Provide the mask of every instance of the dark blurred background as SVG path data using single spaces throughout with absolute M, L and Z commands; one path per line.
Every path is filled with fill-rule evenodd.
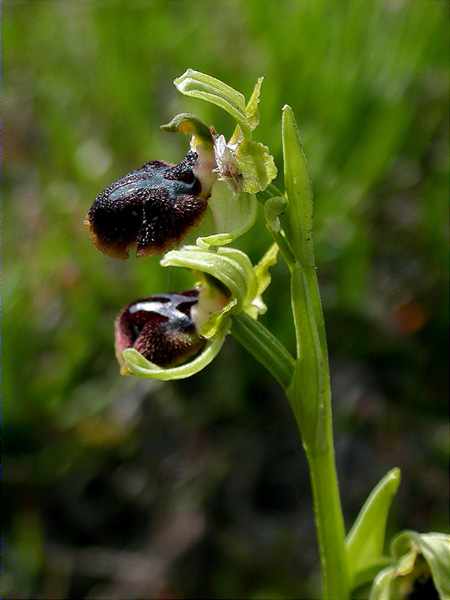
M 315 597 L 318 588 L 317 555 L 306 464 L 290 411 L 278 385 L 230 338 L 215 363 L 190 380 L 166 384 L 120 377 L 114 355 L 112 325 L 117 311 L 134 298 L 191 285 L 190 275 L 160 268 L 157 259 L 115 261 L 95 251 L 81 222 L 97 193 L 115 179 L 150 159 L 179 160 L 186 152 L 186 140 L 158 130 L 176 113 L 190 110 L 228 135 L 234 123 L 217 108 L 179 96 L 171 81 L 189 67 L 215 75 L 248 95 L 259 74 L 265 77 L 257 138 L 269 145 L 281 167 L 280 110 L 284 103 L 292 104 L 301 127 L 315 191 L 316 244 L 331 356 L 337 455 L 347 526 L 352 522 L 369 491 L 391 466 L 400 466 L 403 478 L 388 527 L 424 531 L 448 529 L 447 327 L 448 323 L 447 246 L 448 4 L 439 0 L 343 0 L 211 1 L 137 0 L 10 0 L 3 3 L 4 69 L 4 214 L 3 353 L 4 543 L 3 595 L 13 598 L 177 598 L 245 598 L 256 600 Z M 269 310 L 263 321 L 293 349 L 286 268 L 277 265 L 267 299 Z M 270 243 L 262 219 L 239 243 L 255 261 Z

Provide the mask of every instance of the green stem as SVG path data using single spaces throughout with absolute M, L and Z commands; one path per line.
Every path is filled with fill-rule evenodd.
M 260 323 L 243 313 L 233 317 L 232 334 L 272 375 L 285 390 L 298 424 L 308 461 L 313 494 L 315 519 L 318 536 L 323 582 L 323 595 L 328 600 L 347 600 L 349 596 L 349 580 L 345 541 L 345 529 L 341 506 L 334 454 L 330 389 L 327 357 L 323 350 L 324 336 L 323 321 L 315 269 L 304 270 L 297 265 L 292 272 L 292 285 L 293 307 L 297 334 L 303 333 L 302 340 L 298 339 L 298 349 L 302 357 L 296 362 L 280 341 Z
M 349 579 L 345 540 L 345 530 L 340 499 L 334 452 L 331 394 L 324 322 L 315 267 L 308 266 L 304 267 L 297 263 L 291 272 L 292 276 L 291 288 L 293 313 L 296 332 L 298 357 L 292 384 L 288 392 L 288 397 L 297 421 L 308 460 L 313 493 L 315 517 L 321 561 L 324 597 L 328 600 L 345 600 L 349 598 Z
M 240 313 L 233 317 L 233 323 L 231 332 L 238 342 L 264 366 L 281 385 L 286 390 L 290 384 L 293 376 L 295 362 L 292 356 L 278 339 L 262 324 L 244 313 Z
M 307 452 L 313 496 L 315 520 L 319 544 L 323 592 L 324 598 L 331 600 L 346 600 L 349 596 L 349 578 L 345 545 L 345 533 L 333 449 L 331 446 L 328 451 L 316 454 Z

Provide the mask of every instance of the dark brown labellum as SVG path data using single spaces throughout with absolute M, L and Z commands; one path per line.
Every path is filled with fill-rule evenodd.
M 198 290 L 194 289 L 177 294 L 166 294 L 156 295 L 133 302 L 120 312 L 115 323 L 115 340 L 116 354 L 120 364 L 123 364 L 122 351 L 128 348 L 134 348 L 150 361 L 162 367 L 170 367 L 183 363 L 192 358 L 204 347 L 206 340 L 198 335 L 191 316 L 191 310 L 198 301 Z
M 86 221 L 96 248 L 113 257 L 126 259 L 130 248 L 135 247 L 138 256 L 161 253 L 172 247 L 183 238 L 189 229 L 199 221 L 207 206 L 208 193 L 202 193 L 201 183 L 195 176 L 193 171 L 197 160 L 197 153 L 190 151 L 178 165 L 173 165 L 160 161 L 151 161 L 115 182 L 98 195 L 87 215 Z

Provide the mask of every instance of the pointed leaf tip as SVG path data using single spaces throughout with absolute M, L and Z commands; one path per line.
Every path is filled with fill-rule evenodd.
M 399 468 L 394 468 L 387 473 L 370 494 L 363 506 L 352 528 L 347 537 L 347 554 L 353 582 L 360 580 L 361 572 L 370 572 L 370 567 L 383 559 L 383 552 L 387 519 L 391 505 L 400 484 L 401 475 Z
M 282 135 L 285 189 L 288 202 L 285 218 L 285 231 L 295 254 L 300 263 L 306 266 L 314 266 L 314 254 L 312 237 L 313 221 L 313 208 L 312 193 L 305 156 L 301 142 L 300 135 L 294 114 L 290 106 L 284 105 L 282 113 Z

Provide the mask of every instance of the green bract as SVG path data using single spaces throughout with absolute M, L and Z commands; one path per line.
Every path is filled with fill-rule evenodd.
M 165 267 L 171 266 L 188 268 L 198 275 L 199 281 L 199 299 L 196 311 L 196 326 L 198 333 L 208 341 L 205 347 L 195 359 L 183 365 L 171 368 L 162 368 L 150 362 L 134 349 L 128 349 L 123 352 L 123 359 L 128 372 L 138 376 L 166 380 L 186 378 L 198 372 L 210 363 L 218 353 L 231 326 L 231 315 L 241 313 L 245 313 L 255 319 L 266 310 L 261 295 L 270 283 L 269 269 L 277 260 L 277 247 L 272 245 L 257 266 L 253 267 L 247 255 L 239 250 L 227 247 L 211 249 L 196 245 L 190 245 L 167 253 L 161 261 L 161 265 Z
M 373 579 L 375 573 L 390 560 L 384 555 L 384 542 L 387 519 L 390 507 L 400 484 L 400 470 L 396 468 L 390 471 L 378 484 L 368 497 L 346 539 L 348 561 L 350 569 L 352 588 L 357 587 Z

